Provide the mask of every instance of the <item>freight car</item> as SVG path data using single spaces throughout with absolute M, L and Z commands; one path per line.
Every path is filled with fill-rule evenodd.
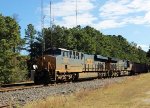
M 127 60 L 121 60 L 110 57 L 106 57 L 99 55 L 94 55 L 84 54 L 84 53 L 71 50 L 69 50 L 61 48 L 48 48 L 41 56 L 37 57 L 35 64 L 33 66 L 34 70 L 31 74 L 32 78 L 36 84 L 42 83 L 47 84 L 51 82 L 62 81 L 75 81 L 78 79 L 79 75 L 79 73 L 88 72 L 94 72 L 98 73 L 98 77 L 100 78 L 105 77 L 111 77 L 123 75 L 127 74 L 132 75 L 138 73 L 147 71 L 147 67 L 146 64 L 140 64 L 131 62 Z

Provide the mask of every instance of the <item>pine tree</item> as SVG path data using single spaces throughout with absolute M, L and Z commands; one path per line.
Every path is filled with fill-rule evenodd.
M 36 30 L 35 30 L 33 25 L 32 24 L 28 24 L 30 25 L 27 25 L 27 29 L 25 29 L 25 35 L 26 45 L 26 49 L 29 53 L 31 61 L 32 60 L 34 59 L 36 51 L 35 53 L 34 50 L 34 45 L 33 45 L 35 41 L 35 38 Z
M 32 68 L 32 64 L 33 65 L 35 60 L 36 54 L 37 53 L 35 49 L 36 49 L 35 46 L 35 39 L 36 35 L 35 37 L 36 31 L 37 30 L 35 30 L 33 25 L 32 24 L 28 24 L 27 27 L 27 29 L 25 29 L 25 35 L 26 45 L 26 49 L 29 53 L 30 58 L 27 62 L 28 68 L 28 77 L 30 77 Z
M 12 17 L 6 16 L 6 17 L 1 14 L 0 15 L 0 83 L 8 83 L 12 81 L 13 77 L 12 77 L 15 72 L 15 69 L 17 65 L 16 59 L 18 55 L 17 49 L 18 51 L 18 45 L 19 47 L 21 43 L 22 45 L 22 39 L 20 37 L 20 28 L 18 24 L 15 20 L 16 19 L 10 18 Z

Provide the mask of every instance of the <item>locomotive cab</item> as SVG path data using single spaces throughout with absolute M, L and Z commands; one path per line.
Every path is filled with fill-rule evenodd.
M 61 48 L 54 49 L 50 48 L 51 49 L 47 49 L 41 56 L 37 58 L 37 64 L 36 62 L 37 68 L 35 71 L 34 78 L 34 82 L 37 83 L 46 83 L 46 84 L 51 82 L 55 82 L 59 79 L 63 80 L 78 79 L 79 73 L 82 72 L 84 60 L 84 54 L 80 52 L 69 50 L 68 50 Z
M 56 57 L 60 55 L 61 55 L 61 51 L 58 49 L 54 49 L 55 48 L 51 49 L 48 49 L 42 53 L 44 54 L 36 58 L 36 67 L 34 75 L 34 81 L 36 84 L 43 83 L 48 83 L 53 80 L 55 80 L 55 76 L 56 62 Z

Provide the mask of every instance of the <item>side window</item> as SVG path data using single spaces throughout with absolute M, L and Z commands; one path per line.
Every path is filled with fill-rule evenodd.
M 72 55 L 72 51 L 70 51 L 69 53 L 70 59 Z
M 75 52 L 74 51 L 73 54 L 74 60 L 76 56 Z
M 82 60 L 84 56 L 81 52 L 81 58 Z
M 79 59 L 79 54 L 80 53 L 76 52 L 76 59 Z
M 68 57 L 68 52 L 66 52 L 66 57 Z
M 68 57 L 69 56 L 69 52 L 65 51 L 62 52 L 64 57 Z

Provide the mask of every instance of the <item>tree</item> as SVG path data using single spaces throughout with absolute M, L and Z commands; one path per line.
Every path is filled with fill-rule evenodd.
M 147 58 L 149 58 L 149 64 L 150 62 L 150 46 L 149 49 L 146 54 Z
M 0 83 L 8 83 L 12 81 L 13 77 L 12 77 L 16 71 L 16 67 L 19 62 L 16 61 L 16 59 L 19 53 L 18 50 L 19 52 L 19 45 L 20 47 L 22 43 L 22 39 L 20 37 L 20 28 L 19 24 L 15 21 L 16 20 L 8 16 L 6 16 L 6 17 L 1 14 L 0 15 Z
M 30 25 L 27 25 L 27 29 L 25 29 L 25 35 L 26 45 L 26 49 L 29 53 L 31 61 L 32 60 L 33 60 L 36 54 L 36 51 L 35 53 L 33 43 L 35 42 L 35 38 L 36 30 L 35 30 L 33 25 L 32 24 L 28 24 Z
M 149 57 L 150 59 L 150 46 L 149 49 L 147 52 L 147 57 Z
M 58 47 L 60 47 L 72 50 L 75 50 L 83 52 L 90 54 L 99 54 L 104 56 L 108 56 L 121 59 L 129 60 L 135 62 L 143 63 L 147 63 L 147 61 L 146 52 L 144 51 L 140 48 L 138 48 L 136 43 L 132 42 L 131 43 L 126 40 L 123 36 L 119 35 L 118 36 L 114 35 L 105 35 L 103 34 L 99 31 L 89 26 L 83 27 L 79 26 L 71 28 L 67 28 L 54 25 L 53 26 L 52 28 L 45 28 L 43 29 L 44 33 L 45 45 L 46 49 L 52 47 L 60 48 Z M 39 45 L 42 45 L 42 41 L 43 37 L 42 38 L 40 34 L 38 40 L 38 42 L 37 47 L 39 43 Z

